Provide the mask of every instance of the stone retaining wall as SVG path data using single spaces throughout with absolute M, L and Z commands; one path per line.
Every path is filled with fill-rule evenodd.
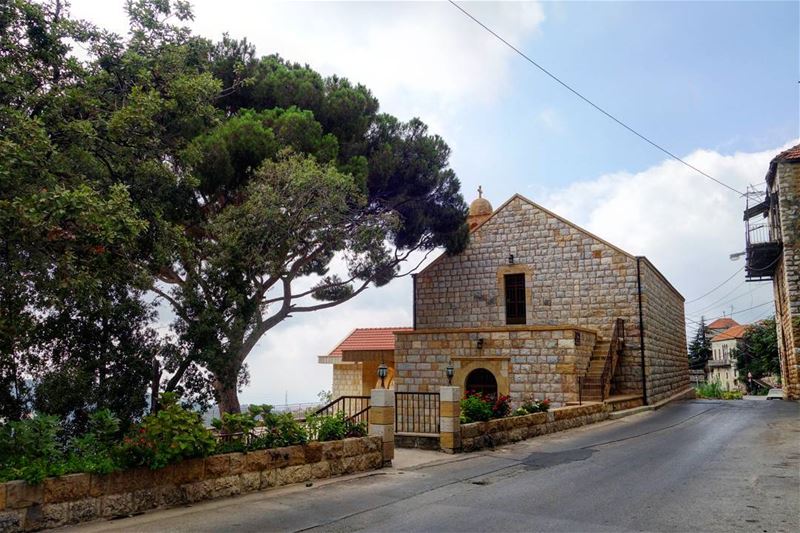
M 251 492 L 284 485 L 381 468 L 383 461 L 381 437 L 364 437 L 240 453 L 231 453 L 189 460 L 158 470 L 142 468 L 105 475 L 77 474 L 45 479 L 40 485 L 30 485 L 23 481 L 12 481 L 0 485 L 0 532 L 33 530 L 56 527 L 104 518 L 122 517 L 152 509 L 178 506 L 199 501 Z
M 510 417 L 461 425 L 461 449 L 465 452 L 473 451 L 519 441 L 534 437 L 601 421 L 607 419 L 612 408 L 600 402 L 587 405 L 558 408 L 546 413 L 536 413 L 523 416 Z

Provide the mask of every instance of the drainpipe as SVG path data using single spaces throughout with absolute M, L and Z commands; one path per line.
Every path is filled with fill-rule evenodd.
M 638 301 L 639 325 L 640 347 L 640 351 L 642 375 L 642 392 L 644 405 L 648 405 L 647 390 L 647 385 L 645 361 L 644 325 L 643 320 L 642 292 L 641 275 L 641 257 L 637 256 L 636 260 L 637 268 L 637 279 Z
M 413 329 L 416 330 L 417 328 L 417 275 L 418 274 L 414 273 L 411 275 L 412 279 L 412 295 L 413 293 L 412 302 L 412 321 Z

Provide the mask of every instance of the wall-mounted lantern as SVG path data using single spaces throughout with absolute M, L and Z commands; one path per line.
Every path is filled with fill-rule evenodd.
M 581 344 L 581 332 L 579 331 L 575 331 L 574 336 L 574 342 L 575 346 L 580 346 Z
M 513 265 L 515 260 L 514 258 L 514 254 L 509 254 L 508 259 L 508 263 L 509 265 Z
M 454 368 L 452 362 L 453 361 L 449 361 L 447 366 L 446 369 L 446 374 L 448 381 L 448 385 L 452 385 L 452 381 L 454 374 Z
M 484 344 L 484 338 L 478 338 L 477 343 L 477 349 L 480 350 L 483 348 Z
M 388 368 L 383 362 L 379 365 L 378 370 L 378 375 L 381 381 L 381 388 L 385 388 L 385 384 L 384 382 L 386 377 L 387 377 L 388 372 Z

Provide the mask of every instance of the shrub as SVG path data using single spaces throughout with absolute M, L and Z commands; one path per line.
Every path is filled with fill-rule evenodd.
M 148 415 L 139 425 L 134 427 L 130 435 L 124 438 L 120 450 L 123 463 L 127 466 L 148 466 L 154 470 L 184 459 L 207 456 L 215 450 L 216 443 L 212 433 L 204 426 L 198 413 L 184 409 L 178 404 L 176 395 L 171 393 L 163 393 L 160 399 L 160 409 L 157 413 Z
M 510 397 L 507 395 L 498 395 L 492 406 L 492 418 L 502 418 L 510 415 L 511 411 L 510 401 Z
M 721 399 L 723 392 L 720 382 L 716 380 L 712 382 L 702 383 L 697 387 L 697 394 L 700 398 L 713 399 Z
M 54 416 L 37 414 L 33 418 L 9 422 L 0 427 L 0 481 L 7 480 L 22 479 L 32 484 L 38 484 L 47 476 L 66 474 L 66 468 L 63 451 L 59 445 L 58 438 L 61 431 L 58 418 Z
M 312 415 L 305 420 L 309 428 L 309 432 L 316 437 L 316 440 L 323 441 L 339 440 L 344 438 L 353 437 L 362 437 L 366 435 L 367 431 L 365 424 L 356 422 L 348 419 L 343 411 L 339 411 L 333 415 L 327 416 L 318 416 Z
M 284 413 L 280 414 L 272 413 L 272 406 L 267 405 L 265 406 L 256 406 L 259 415 L 262 419 L 261 426 L 263 426 L 264 430 L 251 441 L 251 449 L 258 449 L 280 447 L 301 444 L 308 442 L 308 434 L 306 429 L 301 423 L 294 419 L 291 413 Z
M 536 400 L 529 400 L 522 404 L 521 408 L 528 414 L 532 413 L 545 412 L 549 411 L 550 403 L 549 399 L 545 399 L 540 401 Z
M 722 395 L 722 399 L 727 400 L 740 400 L 743 398 L 743 394 L 739 391 L 723 391 Z
M 493 402 L 478 393 L 469 393 L 460 403 L 462 418 L 466 423 L 481 421 L 486 421 L 492 418 L 493 410 Z
M 119 469 L 120 465 L 115 449 L 119 437 L 120 419 L 107 409 L 102 409 L 89 415 L 88 424 L 88 431 L 84 434 L 71 440 L 69 444 L 69 458 L 67 462 L 67 470 L 71 472 L 84 472 L 106 474 Z

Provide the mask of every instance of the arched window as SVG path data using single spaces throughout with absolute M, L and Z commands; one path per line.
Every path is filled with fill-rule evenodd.
M 489 370 L 483 368 L 479 368 L 470 372 L 466 378 L 465 389 L 467 393 L 476 392 L 493 397 L 497 397 L 497 382 L 494 376 Z

